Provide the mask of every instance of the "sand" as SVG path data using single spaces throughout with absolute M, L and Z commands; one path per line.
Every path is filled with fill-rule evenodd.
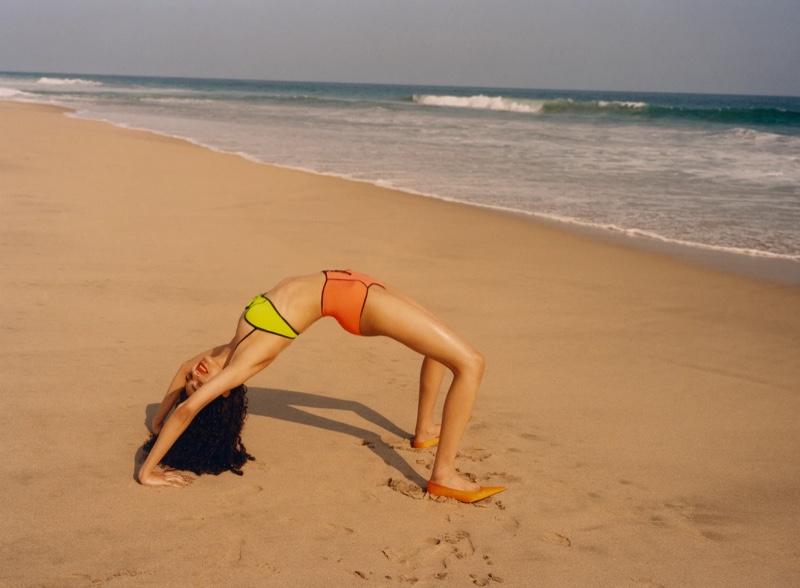
M 5 586 L 741 586 L 792 586 L 800 580 L 800 289 L 699 267 L 662 253 L 642 251 L 507 215 L 327 177 L 262 165 L 161 136 L 68 117 L 56 108 L 0 102 L 0 338 L 3 418 L 0 499 L 0 585 Z M 236 318 L 247 301 L 283 277 L 331 267 L 354 267 L 411 293 L 485 354 L 488 369 L 459 460 L 460 471 L 509 490 L 476 506 L 432 499 L 422 493 L 434 452 L 408 448 L 415 414 L 419 357 L 392 341 L 348 336 L 329 318 L 315 325 L 267 370 L 251 380 L 244 443 L 257 458 L 242 475 L 202 476 L 185 489 L 142 487 L 134 476 L 147 426 L 181 360 L 231 337 Z

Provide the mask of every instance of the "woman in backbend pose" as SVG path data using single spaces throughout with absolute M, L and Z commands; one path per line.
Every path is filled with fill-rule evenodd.
M 455 467 L 457 451 L 471 414 L 484 369 L 484 358 L 438 319 L 404 294 L 368 276 L 352 271 L 329 270 L 315 274 L 285 279 L 267 292 L 254 298 L 239 317 L 235 333 L 230 342 L 202 353 L 181 365 L 151 424 L 155 435 L 145 447 L 150 452 L 138 473 L 139 483 L 146 485 L 184 486 L 186 479 L 175 471 L 155 469 L 159 463 L 200 473 L 230 470 L 238 473 L 249 457 L 241 442 L 240 435 L 246 407 L 244 382 L 271 364 L 277 356 L 313 323 L 326 316 L 333 316 L 345 330 L 357 335 L 390 337 L 424 356 L 420 379 L 419 406 L 413 447 L 438 447 L 427 491 L 432 495 L 452 497 L 463 502 L 480 500 L 505 489 L 501 487 L 482 487 L 460 476 Z M 433 411 L 446 368 L 452 370 L 453 378 L 445 400 L 441 425 L 434 423 Z

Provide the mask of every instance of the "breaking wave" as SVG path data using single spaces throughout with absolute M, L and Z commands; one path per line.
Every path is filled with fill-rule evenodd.
M 16 98 L 25 97 L 32 97 L 33 95 L 19 90 L 8 88 L 0 87 L 0 99 Z
M 412 101 L 423 105 L 452 107 L 526 113 L 539 113 L 546 103 L 542 100 L 518 99 L 480 95 L 465 97 L 455 96 L 419 95 L 412 95 Z
M 647 102 L 606 100 L 581 101 L 566 98 L 558 99 L 530 99 L 502 96 L 475 95 L 469 96 L 413 94 L 411 100 L 419 105 L 458 108 L 464 108 L 545 115 L 621 116 L 648 119 L 662 119 L 685 120 L 731 124 L 770 126 L 776 125 L 794 127 L 800 127 L 800 112 L 786 109 L 772 108 L 700 108 L 652 104 Z
M 42 77 L 37 80 L 37 84 L 56 86 L 103 86 L 102 82 L 77 78 L 64 78 Z

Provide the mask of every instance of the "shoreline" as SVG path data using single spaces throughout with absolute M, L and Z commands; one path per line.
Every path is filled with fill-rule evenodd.
M 700 245 L 671 242 L 645 236 L 625 234 L 621 231 L 609 230 L 596 227 L 573 225 L 559 221 L 537 218 L 536 222 L 562 227 L 568 225 L 564 230 L 587 234 L 599 240 L 642 251 L 653 252 L 677 259 L 689 264 L 720 272 L 791 287 L 800 287 L 800 261 L 766 255 L 739 253 L 709 248 Z
M 800 396 L 800 291 L 727 273 L 514 216 L 359 183 L 256 163 L 162 135 L 64 115 L 58 107 L 0 102 L 0 304 L 2 400 L 9 416 L 0 434 L 7 458 L 0 464 L 0 513 L 6 524 L 0 550 L 0 584 L 86 587 L 109 581 L 150 585 L 482 585 L 570 587 L 588 585 L 790 586 L 800 571 L 796 540 L 800 518 Z M 484 485 L 508 486 L 498 498 L 471 506 L 430 499 L 423 494 L 435 451 L 411 449 L 421 356 L 384 338 L 353 337 L 328 318 L 307 331 L 269 368 L 248 381 L 249 415 L 242 439 L 255 458 L 239 475 L 200 476 L 187 489 L 143 488 L 134 477 L 149 422 L 180 362 L 226 339 L 246 301 L 284 277 L 347 265 L 408 292 L 484 355 L 488 368 L 457 462 L 461 472 Z
M 321 172 L 308 168 L 288 166 L 260 160 L 243 152 L 226 151 L 205 143 L 180 136 L 118 123 L 109 120 L 80 115 L 78 111 L 70 108 L 33 102 L 5 100 L 5 102 L 37 105 L 59 109 L 66 117 L 104 123 L 125 130 L 145 132 L 188 143 L 220 154 L 236 156 L 253 163 L 323 177 L 333 178 L 389 190 L 415 197 L 419 197 L 471 207 L 497 214 L 506 214 L 575 234 L 586 234 L 607 242 L 644 251 L 660 253 L 709 269 L 792 287 L 800 287 L 800 261 L 776 254 L 761 252 L 738 252 L 701 244 L 677 242 L 660 236 L 654 237 L 632 233 L 628 230 L 607 228 L 573 220 L 552 218 L 540 214 L 463 201 L 391 186 L 385 186 L 376 181 L 355 179 L 340 174 Z

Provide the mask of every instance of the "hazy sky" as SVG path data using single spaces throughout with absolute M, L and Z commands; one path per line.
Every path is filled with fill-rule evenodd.
M 204 0 L 0 0 L 0 70 L 69 73 L 92 73 L 394 83 L 410 83 L 574 89 L 638 90 L 800 95 L 800 0 Z

